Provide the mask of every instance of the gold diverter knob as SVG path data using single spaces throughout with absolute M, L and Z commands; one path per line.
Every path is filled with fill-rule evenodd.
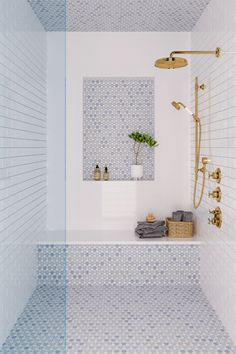
M 212 198 L 217 200 L 217 202 L 220 202 L 221 200 L 221 191 L 220 187 L 217 187 L 216 189 L 211 192 L 208 193 L 209 198 L 212 197 Z
M 218 183 L 220 183 L 221 179 L 221 172 L 220 168 L 217 168 L 216 170 L 210 173 L 209 174 L 209 179 L 211 178 L 217 182 Z
M 208 219 L 208 224 L 214 225 L 215 226 L 219 228 L 221 228 L 222 224 L 222 212 L 220 208 L 218 207 L 212 210 L 208 210 L 210 211 L 208 212 L 213 214 L 213 218 L 212 219 Z

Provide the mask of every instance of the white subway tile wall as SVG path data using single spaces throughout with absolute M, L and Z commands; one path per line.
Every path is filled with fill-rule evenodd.
M 207 156 L 211 161 L 207 168 L 212 171 L 219 167 L 222 171 L 222 180 L 220 184 L 222 192 L 222 201 L 218 203 L 208 197 L 208 192 L 216 188 L 217 183 L 213 181 L 207 182 L 202 204 L 196 212 L 198 233 L 205 240 L 201 246 L 201 284 L 206 294 L 233 338 L 236 342 L 236 270 L 235 266 L 236 254 L 236 172 L 236 54 L 224 54 L 218 59 L 213 56 L 191 56 L 191 68 L 192 92 L 191 103 L 194 108 L 194 79 L 197 75 L 201 83 L 205 83 L 206 89 L 200 94 L 199 113 L 202 123 L 202 141 L 201 156 Z M 235 15 L 236 11 L 236 4 L 234 0 L 228 0 L 227 5 L 219 0 L 212 0 L 201 17 L 192 33 L 192 49 L 199 50 L 213 50 L 218 46 L 224 51 L 236 51 Z M 219 206 L 223 213 L 223 224 L 221 230 L 208 224 L 209 210 Z M 191 151 L 192 171 L 194 167 L 194 125 L 192 125 L 191 136 L 192 147 Z M 191 175 L 192 189 L 194 181 L 193 171 Z M 201 180 L 198 187 L 198 193 L 200 192 Z
M 0 7 L 0 283 L 0 343 L 4 340 L 10 329 L 23 309 L 36 284 L 36 255 L 35 240 L 38 233 L 46 228 L 46 172 L 47 146 L 46 97 L 46 34 L 26 0 L 1 0 Z

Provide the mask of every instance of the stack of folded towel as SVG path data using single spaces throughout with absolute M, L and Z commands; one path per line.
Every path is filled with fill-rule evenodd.
M 164 237 L 167 229 L 165 225 L 165 221 L 156 221 L 151 223 L 149 222 L 143 221 L 139 221 L 135 231 L 139 236 L 141 238 L 159 238 Z
M 179 210 L 177 211 L 172 213 L 172 221 L 186 221 L 190 222 L 193 221 L 193 213 L 189 211 L 185 211 Z

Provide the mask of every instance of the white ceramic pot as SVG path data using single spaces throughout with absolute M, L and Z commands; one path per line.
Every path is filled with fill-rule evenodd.
M 143 166 L 141 165 L 131 165 L 131 178 L 137 180 L 141 179 L 143 176 Z

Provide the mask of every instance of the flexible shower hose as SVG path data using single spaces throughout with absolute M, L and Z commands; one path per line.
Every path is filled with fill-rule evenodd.
M 194 208 L 196 209 L 200 206 L 203 196 L 205 185 L 206 173 L 206 169 L 204 165 L 202 170 L 201 170 L 203 174 L 203 178 L 200 196 L 198 202 L 196 202 L 196 198 L 198 181 L 199 165 L 200 154 L 201 142 L 201 138 L 202 130 L 200 120 L 196 120 L 196 124 L 195 143 L 195 172 L 194 191 L 194 195 L 193 200 Z

